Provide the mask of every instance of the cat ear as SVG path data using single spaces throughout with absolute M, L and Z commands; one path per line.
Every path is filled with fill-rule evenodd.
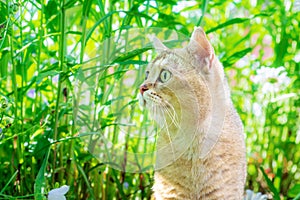
M 197 60 L 199 61 L 203 61 L 208 62 L 205 64 L 208 64 L 210 69 L 213 60 L 214 58 L 214 50 L 207 38 L 205 33 L 201 27 L 195 27 L 190 40 L 188 47 L 192 54 L 193 53 L 195 55 Z
M 168 49 L 158 38 L 154 36 L 152 39 L 153 45 L 155 49 L 158 53 L 160 53 L 165 50 L 169 50 Z

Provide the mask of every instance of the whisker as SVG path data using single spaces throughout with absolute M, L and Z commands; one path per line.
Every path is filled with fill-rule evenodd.
M 173 156 L 174 161 L 175 159 L 175 154 L 173 145 L 171 136 L 168 126 L 166 118 L 164 114 L 164 112 L 162 112 L 162 114 L 165 126 L 166 126 L 166 131 L 168 138 L 170 142 L 172 152 Z M 163 105 L 162 107 L 164 109 L 165 109 Z
M 166 102 L 164 103 L 168 105 L 164 105 L 165 110 L 171 119 L 171 123 L 175 125 L 178 128 L 180 128 L 178 117 L 178 116 L 174 108 L 169 102 Z M 171 108 L 171 112 L 170 110 Z
M 175 114 L 171 112 L 167 106 L 166 107 L 165 105 L 164 110 L 168 116 L 169 116 L 171 120 L 171 124 L 170 125 L 172 125 L 172 124 L 175 125 L 176 128 L 179 128 L 179 125 L 177 121 L 176 116 L 177 116 L 175 112 Z

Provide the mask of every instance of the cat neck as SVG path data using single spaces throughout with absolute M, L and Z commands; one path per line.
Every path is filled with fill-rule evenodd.
M 184 107 L 180 116 L 180 122 L 179 126 L 174 124 L 171 120 L 166 120 L 169 122 L 167 126 L 163 127 L 158 136 L 157 143 L 157 148 L 156 169 L 159 169 L 174 163 L 178 158 L 190 161 L 197 159 L 204 159 L 209 153 L 217 142 L 220 135 L 222 133 L 223 125 L 226 119 L 226 113 L 233 109 L 231 101 L 223 97 L 221 98 L 215 97 L 212 103 L 214 109 L 210 109 L 207 115 L 203 118 L 200 113 L 202 111 L 189 106 Z

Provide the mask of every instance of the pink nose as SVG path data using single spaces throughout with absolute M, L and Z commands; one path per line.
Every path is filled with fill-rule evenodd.
M 140 92 L 143 96 L 143 93 L 149 89 L 147 85 L 145 84 L 144 84 L 140 86 Z

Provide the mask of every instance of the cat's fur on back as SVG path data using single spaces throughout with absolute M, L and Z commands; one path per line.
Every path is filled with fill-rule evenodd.
M 140 89 L 140 100 L 151 112 L 153 117 L 162 128 L 158 136 L 157 145 L 155 180 L 153 188 L 155 199 L 203 199 L 216 200 L 225 199 L 239 200 L 243 198 L 246 171 L 245 144 L 242 123 L 232 103 L 223 68 L 214 53 L 213 48 L 207 39 L 204 31 L 200 28 L 195 28 L 188 45 L 184 48 L 171 50 L 164 46 L 158 39 L 154 39 L 154 45 L 160 53 L 149 65 L 146 71 L 146 78 Z

